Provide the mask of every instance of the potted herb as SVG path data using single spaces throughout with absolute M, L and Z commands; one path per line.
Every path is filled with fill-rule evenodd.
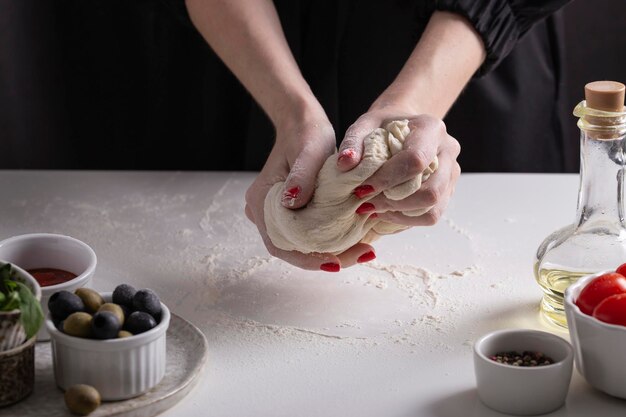
M 38 299 L 41 293 L 38 284 L 27 275 L 22 274 L 9 263 L 0 266 L 0 351 L 11 349 L 21 344 L 35 335 L 43 322 L 43 313 Z
M 19 401 L 32 392 L 34 381 L 34 353 L 36 334 L 43 321 L 43 315 L 39 300 L 41 296 L 41 288 L 33 277 L 22 269 L 0 261 L 0 407 Z

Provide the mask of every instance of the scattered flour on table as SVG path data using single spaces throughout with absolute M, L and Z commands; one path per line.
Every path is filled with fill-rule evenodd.
M 448 226 L 454 231 L 459 234 L 465 237 L 469 240 L 473 240 L 473 237 L 467 229 L 461 227 L 455 222 L 450 218 L 444 216 L 443 219 Z
M 426 347 L 430 349 L 446 349 L 439 344 L 445 335 L 454 332 L 454 318 L 462 314 L 463 306 L 451 297 L 463 297 L 458 294 L 450 294 L 449 288 L 454 280 L 478 275 L 481 269 L 477 264 L 443 273 L 409 264 L 392 265 L 375 262 L 359 266 L 364 273 L 350 274 L 344 279 L 345 285 L 361 285 L 378 291 L 401 290 L 410 304 L 416 306 L 414 318 L 390 319 L 388 332 L 366 338 L 336 335 L 330 330 L 264 323 L 230 315 L 217 307 L 227 288 L 247 281 L 258 280 L 257 273 L 264 273 L 263 277 L 280 285 L 280 280 L 299 280 L 298 270 L 268 255 L 259 256 L 266 253 L 254 225 L 244 217 L 242 196 L 229 196 L 225 191 L 230 187 L 242 187 L 241 182 L 230 179 L 205 203 L 206 209 L 192 212 L 187 208 L 201 197 L 192 194 L 136 193 L 119 196 L 117 200 L 66 200 L 59 198 L 43 202 L 37 216 L 28 217 L 28 223 L 35 231 L 50 218 L 59 219 L 52 231 L 71 234 L 86 241 L 108 242 L 108 246 L 98 248 L 104 259 L 128 259 L 128 248 L 145 255 L 132 260 L 133 269 L 151 271 L 172 277 L 172 281 L 159 280 L 160 288 L 153 288 L 176 301 L 173 309 L 183 315 L 199 312 L 206 316 L 210 331 L 230 332 L 237 331 L 246 341 L 265 334 L 269 340 L 278 336 L 309 343 L 335 343 L 339 341 L 357 346 L 378 346 L 387 343 Z M 339 320 L 335 326 L 340 329 L 360 329 L 361 322 Z M 471 240 L 470 234 L 447 218 L 448 227 Z M 24 207 L 38 207 L 28 200 Z M 124 277 L 124 267 L 120 265 L 120 279 Z M 203 303 L 196 305 L 190 301 L 202 299 Z
M 225 191 L 231 187 L 233 180 L 229 178 L 224 184 L 213 196 L 208 208 L 204 211 L 204 215 L 200 221 L 199 225 L 201 229 L 209 234 L 209 236 L 214 233 L 212 221 L 212 217 L 221 210 L 223 206 L 221 201 L 224 200 L 224 195 Z

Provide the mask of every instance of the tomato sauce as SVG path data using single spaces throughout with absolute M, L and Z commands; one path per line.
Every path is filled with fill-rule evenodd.
M 51 268 L 37 268 L 26 271 L 34 277 L 41 287 L 56 285 L 74 279 L 77 275 L 67 271 L 59 269 Z

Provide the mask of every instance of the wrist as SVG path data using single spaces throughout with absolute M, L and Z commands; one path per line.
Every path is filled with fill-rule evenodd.
M 399 114 L 418 115 L 427 112 L 426 109 L 422 108 L 416 100 L 414 100 L 408 95 L 401 92 L 397 92 L 393 84 L 384 92 L 378 97 L 370 107 L 368 111 L 371 112 L 390 112 Z
M 312 93 L 306 93 L 302 94 L 297 94 L 285 95 L 285 99 L 282 103 L 278 104 L 268 114 L 277 132 L 282 132 L 291 131 L 301 126 L 312 123 L 321 124 L 330 124 L 324 110 Z

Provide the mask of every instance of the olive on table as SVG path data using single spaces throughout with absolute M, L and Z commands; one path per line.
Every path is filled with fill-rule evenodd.
M 82 384 L 78 384 L 70 387 L 65 392 L 64 397 L 66 405 L 71 412 L 80 415 L 88 415 L 100 406 L 101 402 L 101 397 L 98 391 L 93 386 Z

